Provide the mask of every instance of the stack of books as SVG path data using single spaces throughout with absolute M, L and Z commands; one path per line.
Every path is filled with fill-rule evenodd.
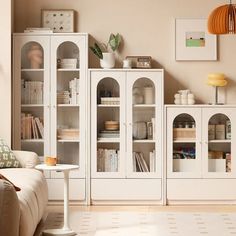
M 119 150 L 111 149 L 98 149 L 97 154 L 97 171 L 100 172 L 118 172 L 119 170 L 119 162 L 120 154 Z
M 58 91 L 57 94 L 57 104 L 69 104 L 70 102 L 70 92 L 68 91 Z
M 80 79 L 76 78 L 72 79 L 69 83 L 70 95 L 70 104 L 79 104 L 80 100 L 79 102 L 79 97 L 80 83 Z
M 40 34 L 44 34 L 53 33 L 53 30 L 50 28 L 39 28 L 29 27 L 31 28 L 26 28 L 24 31 L 24 33 L 31 33 Z
M 24 139 L 43 139 L 44 135 L 44 133 L 43 120 L 37 117 L 35 117 L 31 114 L 27 113 L 21 113 L 21 138 Z
M 104 130 L 105 131 L 100 131 L 99 136 L 101 138 L 119 138 L 119 129 L 118 131 L 114 131 Z
M 120 98 L 118 97 L 101 97 L 101 104 L 104 105 L 119 105 L 120 103 Z
M 25 81 L 23 78 L 21 81 L 21 103 L 24 104 L 43 104 L 43 82 L 41 81 Z

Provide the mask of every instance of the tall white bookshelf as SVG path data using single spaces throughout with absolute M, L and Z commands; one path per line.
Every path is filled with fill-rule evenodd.
M 130 70 L 118 69 L 91 69 L 89 72 L 89 81 L 91 85 L 91 154 L 91 187 L 91 202 L 94 204 L 103 204 L 115 202 L 141 202 L 150 201 L 155 204 L 163 204 L 162 190 L 163 184 L 163 174 L 162 170 L 163 166 L 163 128 L 163 70 L 153 69 L 149 70 L 134 69 Z M 151 90 L 151 99 L 146 95 L 144 90 Z M 139 93 L 135 99 L 135 90 Z M 148 125 L 151 130 L 148 136 Z M 112 120 L 111 126 L 106 124 Z
M 14 149 L 18 149 L 32 151 L 36 152 L 43 162 L 45 156 L 54 156 L 58 158 L 59 163 L 78 164 L 80 168 L 76 171 L 70 172 L 70 199 L 83 202 L 86 200 L 86 92 L 86 80 L 88 64 L 88 35 L 85 33 L 51 34 L 14 34 L 14 96 L 13 100 L 14 104 L 14 117 L 13 124 L 14 136 L 13 145 Z M 45 173 L 49 188 L 49 200 L 63 200 L 63 190 L 60 186 L 64 183 L 62 173 L 57 172 Z M 33 123 L 35 119 L 40 121 L 43 128 L 43 135 L 37 135 L 36 131 L 40 134 L 38 125 Z

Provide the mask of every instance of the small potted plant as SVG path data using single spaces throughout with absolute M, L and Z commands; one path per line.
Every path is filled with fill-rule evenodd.
M 121 37 L 119 33 L 118 32 L 115 36 L 113 33 L 111 33 L 107 44 L 102 44 L 102 48 L 96 43 L 95 42 L 94 46 L 90 46 L 90 48 L 95 55 L 100 59 L 100 65 L 101 67 L 106 69 L 113 68 L 115 65 L 115 55 L 114 53 L 118 48 L 121 42 Z M 108 52 L 111 48 L 112 52 Z

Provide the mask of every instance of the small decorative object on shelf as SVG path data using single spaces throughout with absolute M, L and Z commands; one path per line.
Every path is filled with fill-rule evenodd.
M 47 156 L 45 158 L 45 164 L 48 166 L 56 166 L 57 162 L 57 157 L 53 157 Z
M 31 68 L 32 69 L 40 69 L 42 64 L 43 64 L 43 53 L 42 49 L 39 45 L 35 43 L 36 44 L 32 44 L 29 51 L 27 55 L 30 62 Z
M 141 91 L 141 88 L 137 87 L 133 88 L 133 104 L 143 104 L 144 98 Z
M 128 59 L 124 59 L 123 62 L 123 68 L 126 69 L 131 69 L 132 67 L 132 61 Z
M 147 104 L 154 104 L 154 88 L 152 87 L 144 87 L 144 103 Z
M 131 62 L 131 64 L 132 68 L 149 69 L 151 68 L 151 64 L 152 58 L 151 56 L 126 56 L 126 60 L 130 60 Z
M 72 140 L 79 139 L 79 129 L 65 128 L 59 128 L 57 131 L 57 135 L 58 139 Z
M 26 30 L 24 30 L 24 33 L 31 33 L 40 34 L 44 34 L 53 33 L 53 31 L 49 28 L 45 28 L 41 27 L 43 28 L 26 28 Z
M 211 104 L 214 105 L 223 105 L 223 104 L 218 102 L 218 89 L 219 87 L 223 87 L 227 85 L 227 81 L 224 74 L 222 73 L 210 73 L 212 74 L 208 74 L 208 79 L 207 84 L 214 87 L 215 89 L 215 99 L 213 103 Z
M 58 68 L 65 69 L 75 69 L 77 68 L 78 60 L 77 58 L 61 58 L 63 59 L 59 59 L 58 58 L 57 63 Z
M 102 44 L 102 48 L 96 43 L 94 43 L 94 46 L 90 46 L 90 48 L 95 55 L 100 59 L 100 66 L 105 69 L 109 69 L 114 67 L 115 65 L 115 56 L 114 52 L 117 51 L 120 45 L 121 41 L 121 36 L 118 32 L 115 36 L 113 33 L 111 33 L 107 44 Z M 113 51 L 109 53 L 109 49 Z M 106 52 L 103 52 L 104 51 Z
M 74 32 L 74 21 L 75 11 L 73 10 L 42 10 L 42 25 L 43 27 L 47 27 L 53 30 L 53 32 L 57 33 Z
M 174 95 L 174 103 L 177 105 L 191 105 L 195 104 L 195 99 L 194 94 L 190 93 L 190 91 L 188 90 L 179 90 L 177 94 Z
M 231 122 L 232 121 L 228 120 L 226 122 L 226 139 L 231 139 Z
M 147 139 L 147 123 L 143 121 L 137 121 L 139 122 L 134 122 L 133 127 L 133 138 L 136 139 Z
M 105 121 L 104 126 L 105 126 L 105 130 L 114 131 L 119 130 L 119 122 L 117 121 Z

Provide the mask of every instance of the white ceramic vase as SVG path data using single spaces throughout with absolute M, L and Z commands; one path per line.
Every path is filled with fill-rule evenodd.
M 115 64 L 115 54 L 113 53 L 102 53 L 103 55 L 103 59 L 100 59 L 100 66 L 105 69 L 107 69 L 114 68 Z

